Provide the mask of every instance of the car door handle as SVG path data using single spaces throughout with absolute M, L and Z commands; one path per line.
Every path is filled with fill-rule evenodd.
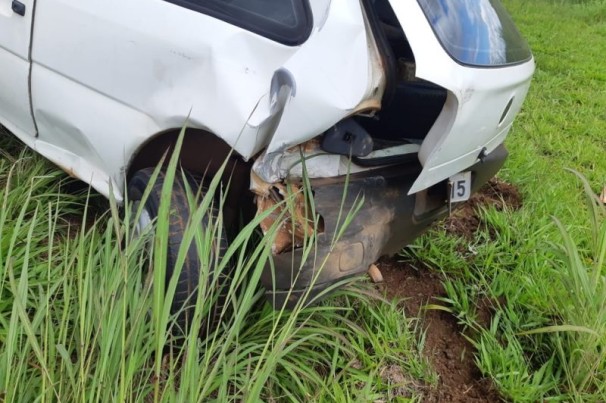
M 25 4 L 17 0 L 13 0 L 12 3 L 12 8 L 13 12 L 21 16 L 24 16 L 26 11 L 26 7 Z

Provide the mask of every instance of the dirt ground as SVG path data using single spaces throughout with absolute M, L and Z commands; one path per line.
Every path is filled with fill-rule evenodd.
M 431 402 L 498 402 L 503 400 L 489 379 L 484 378 L 474 362 L 474 348 L 463 335 L 455 317 L 444 311 L 422 309 L 426 304 L 440 303 L 433 298 L 445 296 L 440 275 L 423 265 L 398 262 L 397 258 L 382 259 L 377 264 L 385 280 L 378 288 L 390 299 L 401 299 L 408 316 L 423 318 L 423 328 L 427 329 L 424 353 L 426 354 L 439 376 L 438 387 L 427 391 L 424 401 Z M 487 184 L 464 206 L 443 222 L 446 231 L 452 234 L 469 238 L 483 225 L 478 213 L 481 207 L 491 205 L 500 210 L 507 208 L 515 210 L 521 207 L 522 199 L 516 187 L 494 178 Z M 476 301 L 479 319 L 483 325 L 489 324 L 493 311 L 491 301 Z
M 482 222 L 478 213 L 482 207 L 490 206 L 494 206 L 496 210 L 501 211 L 507 209 L 516 210 L 522 207 L 522 198 L 520 193 L 517 188 L 513 185 L 493 177 L 487 184 L 486 184 L 463 205 L 452 213 L 452 215 L 443 222 L 443 226 L 448 233 L 455 235 L 471 238 L 476 231 L 481 228 Z

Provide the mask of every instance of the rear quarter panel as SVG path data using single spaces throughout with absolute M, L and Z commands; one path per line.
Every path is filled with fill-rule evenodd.
M 97 189 L 107 194 L 104 183 L 113 182 L 120 190 L 124 179 L 123 172 L 135 150 L 153 134 L 185 124 L 219 134 L 242 155 L 251 155 L 258 146 L 255 138 L 237 138 L 258 100 L 268 91 L 272 74 L 295 50 L 213 18 L 160 0 L 131 0 L 127 2 L 115 0 L 44 0 L 38 5 L 33 46 L 32 93 L 34 114 L 39 128 L 39 142 L 48 144 L 72 154 L 74 158 L 68 170 L 90 182 L 89 175 L 105 175 Z

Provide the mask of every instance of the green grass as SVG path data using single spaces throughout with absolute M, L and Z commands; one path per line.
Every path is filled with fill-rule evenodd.
M 269 309 L 258 287 L 258 277 L 270 252 L 266 243 L 254 243 L 256 222 L 249 224 L 229 248 L 229 258 L 216 263 L 219 271 L 235 265 L 222 327 L 202 340 L 189 333 L 182 342 L 185 348 L 170 350 L 174 320 L 161 288 L 163 256 L 157 253 L 150 260 L 144 238 L 133 238 L 128 216 L 123 222 L 117 207 L 85 192 L 65 191 L 71 180 L 9 136 L 0 132 L 0 401 L 148 401 L 245 400 L 326 401 L 421 400 L 425 389 L 439 383 L 423 351 L 423 327 L 420 319 L 407 317 L 400 306 L 377 297 L 369 283 L 355 280 L 319 306 L 286 312 Z M 519 211 L 487 209 L 481 215 L 485 225 L 471 240 L 454 237 L 437 228 L 417 241 L 402 259 L 419 258 L 443 275 L 448 297 L 437 302 L 457 316 L 476 348 L 476 362 L 484 375 L 493 380 L 504 398 L 515 401 L 559 400 L 606 401 L 606 292 L 604 263 L 606 232 L 603 208 L 590 196 L 606 185 L 606 3 L 602 1 L 504 1 L 533 50 L 538 66 L 530 93 L 507 143 L 511 155 L 500 177 L 520 187 L 525 203 Z M 187 234 L 201 251 L 209 252 L 209 240 L 218 234 L 222 224 L 218 219 L 206 233 L 192 225 Z M 492 300 L 497 308 L 490 324 L 484 327 L 477 320 L 478 300 Z M 199 218 L 219 200 L 199 195 L 191 188 L 189 197 Z M 200 296 L 196 311 L 199 318 L 207 314 L 214 294 Z M 166 242 L 166 229 L 161 219 L 155 229 L 157 250 Z M 395 385 L 384 373 L 387 367 L 401 370 L 403 382 Z M 565 168 L 572 168 L 588 179 L 586 184 Z M 202 282 L 211 283 L 218 277 L 206 272 Z M 209 193 L 221 194 L 217 181 Z
M 523 194 L 524 206 L 518 211 L 497 211 L 490 207 L 481 215 L 487 226 L 471 241 L 451 237 L 439 231 L 434 231 L 417 242 L 414 254 L 448 274 L 445 283 L 449 296 L 446 304 L 468 327 L 477 328 L 474 302 L 486 297 L 502 302 L 490 326 L 474 338 L 478 365 L 485 375 L 493 379 L 505 398 L 517 401 L 535 401 L 547 398 L 586 401 L 604 401 L 606 332 L 603 253 L 603 217 L 591 219 L 585 200 L 588 193 L 601 191 L 606 182 L 606 73 L 604 58 L 606 51 L 606 2 L 532 1 L 507 0 L 505 4 L 533 50 L 537 68 L 531 89 L 523 109 L 507 142 L 511 155 L 499 177 L 517 185 Z M 565 168 L 573 169 L 586 176 L 590 189 L 584 189 L 583 182 Z M 473 248 L 473 254 L 459 252 Z
M 352 283 L 328 302 L 312 308 L 297 307 L 291 311 L 273 310 L 265 303 L 258 279 L 270 253 L 271 242 L 253 242 L 260 217 L 246 226 L 230 244 L 223 259 L 216 262 L 214 273 L 204 272 L 199 287 L 209 292 L 199 294 L 194 323 L 209 314 L 219 273 L 232 267 L 226 306 L 220 326 L 201 340 L 195 328 L 180 341 L 174 341 L 175 316 L 170 314 L 170 296 L 176 284 L 171 284 L 164 296 L 164 255 L 158 252 L 149 257 L 148 236 L 133 237 L 130 212 L 127 208 L 123 221 L 114 203 L 100 207 L 93 220 L 87 193 L 74 194 L 61 191 L 70 181 L 53 166 L 22 147 L 11 137 L 1 137 L 0 182 L 0 399 L 7 401 L 138 401 L 257 400 L 320 401 L 381 399 L 405 395 L 414 399 L 419 382 L 435 383 L 435 376 L 421 353 L 422 347 L 416 337 L 417 321 L 405 317 L 401 309 L 388 303 L 379 303 L 367 283 Z M 190 224 L 183 237 L 194 241 L 201 256 L 219 256 L 208 252 L 222 225 L 220 218 L 206 229 Z M 219 181 L 213 179 L 204 198 L 190 189 L 189 197 L 193 207 L 192 222 L 197 222 L 217 200 Z M 168 205 L 160 211 L 154 235 L 155 251 L 164 251 L 168 232 L 165 218 L 169 210 Z M 393 384 L 383 376 L 383 367 L 397 365 L 410 375 L 410 383 Z M 179 172 L 172 158 L 164 181 L 163 197 L 171 191 L 170 183 Z

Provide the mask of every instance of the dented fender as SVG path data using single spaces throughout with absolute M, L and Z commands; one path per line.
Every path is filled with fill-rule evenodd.
M 57 148 L 45 155 L 62 164 L 83 180 L 94 183 L 97 190 L 108 196 L 110 182 L 121 192 L 130 161 L 140 148 L 154 136 L 185 125 L 212 133 L 223 140 L 247 161 L 266 147 L 270 154 L 312 138 L 359 108 L 377 108 L 381 95 L 381 68 L 375 55 L 374 42 L 366 28 L 363 11 L 358 1 L 340 0 L 321 0 L 312 2 L 313 26 L 309 38 L 298 46 L 287 46 L 213 17 L 165 2 L 131 1 L 127 8 L 118 0 L 102 2 L 74 2 L 62 0 L 48 0 L 37 5 L 35 35 L 32 45 L 32 110 L 38 125 L 39 141 L 53 145 Z M 140 18 L 142 9 L 155 18 Z M 83 163 L 71 163 L 75 154 Z
M 256 161 L 254 171 L 267 182 L 275 182 L 283 178 L 278 170 L 284 152 L 290 147 L 306 142 L 327 130 L 337 122 L 360 111 L 371 111 L 380 109 L 381 101 L 385 88 L 385 75 L 377 45 L 363 7 L 359 2 L 333 1 L 328 11 L 325 23 L 293 57 L 287 61 L 280 70 L 287 72 L 291 80 L 284 84 L 289 95 L 284 99 L 270 94 L 269 120 L 273 119 L 272 123 L 263 127 L 247 124 L 247 128 L 254 127 L 258 136 L 269 142 L 264 154 Z M 273 105 L 278 105 L 279 113 L 272 114 Z M 249 121 L 254 121 L 257 109 Z

